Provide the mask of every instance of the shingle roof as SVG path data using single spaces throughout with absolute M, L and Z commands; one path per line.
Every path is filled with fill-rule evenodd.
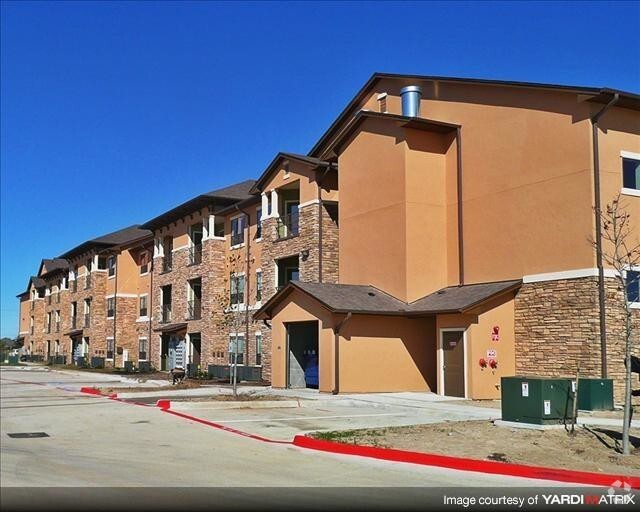
M 160 215 L 144 223 L 141 227 L 152 230 L 157 229 L 196 211 L 206 206 L 215 205 L 226 207 L 237 202 L 252 198 L 250 191 L 256 182 L 250 179 L 222 188 L 218 189 L 199 195 Z
M 57 271 L 64 270 L 68 269 L 69 265 L 68 261 L 66 259 L 58 258 L 52 259 L 43 259 L 40 266 L 39 275 L 43 276 Z
M 141 228 L 141 226 L 136 224 L 108 234 L 86 241 L 64 253 L 59 258 L 69 259 L 77 255 L 97 247 L 111 247 L 132 242 L 146 237 L 152 235 L 151 231 Z
M 446 313 L 461 313 L 481 304 L 494 297 L 518 288 L 521 283 L 520 279 L 506 281 L 455 286 L 444 288 L 411 303 L 407 303 L 369 285 L 356 285 L 321 283 L 314 283 L 295 281 L 291 282 L 268 301 L 254 316 L 258 318 L 268 318 L 270 310 L 296 288 L 315 299 L 332 312 L 408 316 L 421 316 Z
M 28 281 L 27 287 L 26 290 L 16 295 L 19 298 L 29 293 L 32 283 L 37 290 L 46 286 L 45 280 L 37 276 L 31 276 Z

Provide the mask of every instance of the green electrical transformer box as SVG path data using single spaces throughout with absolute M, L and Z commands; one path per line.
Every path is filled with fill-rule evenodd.
M 575 381 L 568 378 L 516 377 L 501 377 L 501 394 L 502 420 L 516 422 L 536 424 L 556 424 L 570 421 L 573 415 L 573 397 L 575 389 Z
M 580 378 L 578 388 L 578 409 L 583 410 L 614 410 L 613 385 L 613 379 L 591 378 Z

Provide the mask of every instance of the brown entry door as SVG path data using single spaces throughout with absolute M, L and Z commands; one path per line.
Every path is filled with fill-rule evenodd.
M 442 331 L 443 364 L 444 382 L 444 396 L 465 397 L 464 350 L 464 331 Z

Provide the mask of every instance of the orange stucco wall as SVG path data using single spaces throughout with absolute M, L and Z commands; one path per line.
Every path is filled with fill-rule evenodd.
M 479 312 L 461 315 L 438 315 L 436 322 L 438 335 L 438 345 L 437 366 L 439 370 L 442 365 L 442 352 L 440 348 L 441 329 L 448 328 L 464 328 L 466 332 L 466 350 L 465 355 L 467 368 L 466 377 L 467 397 L 475 399 L 494 399 L 500 397 L 500 377 L 515 375 L 515 360 L 514 343 L 515 339 L 514 320 L 514 303 L 512 295 L 506 298 L 496 299 L 486 305 Z M 495 350 L 499 368 L 493 370 L 489 367 L 482 369 L 479 364 L 480 357 L 488 360 L 488 350 Z M 437 387 L 438 393 L 442 394 L 443 390 L 442 375 L 438 369 L 437 380 Z M 493 326 L 499 327 L 499 341 L 492 341 Z
M 342 330 L 340 338 L 340 393 L 359 392 L 430 391 L 436 389 L 435 340 L 435 323 L 433 319 L 410 319 L 404 318 L 361 315 L 353 315 Z
M 469 283 L 519 278 L 525 275 L 595 267 L 595 256 L 589 241 L 594 229 L 591 130 L 589 116 L 603 106 L 582 101 L 572 92 L 530 90 L 480 85 L 422 82 L 413 81 L 423 87 L 421 117 L 462 125 L 462 142 L 465 281 Z M 389 233 L 389 221 L 402 224 L 401 213 L 379 213 L 385 202 L 379 200 L 383 190 L 390 202 L 396 188 L 388 182 L 404 173 L 411 176 L 411 162 L 427 164 L 427 155 L 408 148 L 404 160 L 398 155 L 405 138 L 398 128 L 389 127 L 387 137 L 381 136 L 379 126 L 370 125 L 340 149 L 341 241 L 341 281 L 350 282 L 351 275 L 357 282 L 368 281 L 356 271 L 351 272 L 349 260 L 356 255 L 359 268 L 395 268 L 399 274 L 418 275 L 409 265 L 420 268 L 419 258 L 402 262 L 395 244 L 402 235 L 396 226 L 396 233 Z M 640 151 L 638 112 L 614 107 L 603 119 L 600 140 L 603 201 L 621 190 L 620 150 Z M 382 79 L 361 106 L 377 111 L 376 94 L 387 91 L 388 112 L 401 113 L 399 89 L 407 83 Z M 456 222 L 455 178 L 445 183 L 446 199 L 445 231 L 451 235 Z M 366 194 L 372 196 L 369 201 L 361 199 L 360 213 L 370 209 L 370 220 L 351 230 L 346 204 Z M 427 195 L 423 202 L 431 204 L 442 199 L 441 186 L 429 182 L 434 176 L 422 174 L 425 180 L 407 189 Z M 447 266 L 445 279 L 449 284 L 456 279 L 456 237 L 447 235 L 445 243 Z M 403 222 L 409 230 L 404 235 L 409 241 L 424 235 L 421 215 L 425 209 L 416 208 L 417 212 Z M 444 166 L 446 177 L 454 176 L 455 142 L 447 150 Z M 631 214 L 640 214 L 640 200 L 629 196 Z M 386 286 L 387 291 L 396 294 L 401 286 L 397 283 Z M 442 216 L 431 212 L 431 222 L 442 222 Z M 413 281 L 414 285 L 428 293 L 429 286 Z M 405 296 L 412 297 L 421 292 L 409 288 Z M 442 258 L 440 253 L 432 263 L 440 267 Z M 428 238 L 436 241 L 439 234 L 428 232 Z M 387 266 L 390 261 L 396 261 L 395 267 Z M 407 212 L 412 209 L 407 197 Z M 421 134 L 425 145 L 429 138 Z M 375 186 L 381 191 L 371 193 Z M 424 247 L 416 250 L 425 254 Z

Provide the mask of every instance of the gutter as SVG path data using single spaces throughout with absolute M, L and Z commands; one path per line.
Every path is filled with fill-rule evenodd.
M 458 247 L 459 282 L 459 285 L 464 285 L 464 255 L 463 232 L 463 216 L 462 193 L 462 149 L 461 128 L 459 125 L 456 129 L 457 163 L 457 225 Z
M 604 283 L 604 274 L 602 248 L 601 207 L 600 173 L 599 158 L 598 131 L 598 122 L 605 113 L 619 101 L 619 93 L 614 93 L 612 98 L 603 108 L 590 118 L 592 126 L 593 160 L 595 233 L 596 255 L 598 274 L 598 295 L 601 350 L 601 378 L 607 378 L 607 354 L 606 331 L 606 309 Z
M 352 316 L 352 312 L 349 312 L 346 317 L 341 320 L 334 328 L 334 343 L 335 341 L 334 350 L 334 388 L 332 391 L 333 396 L 339 394 L 339 348 L 340 332 L 342 328 L 349 321 Z

